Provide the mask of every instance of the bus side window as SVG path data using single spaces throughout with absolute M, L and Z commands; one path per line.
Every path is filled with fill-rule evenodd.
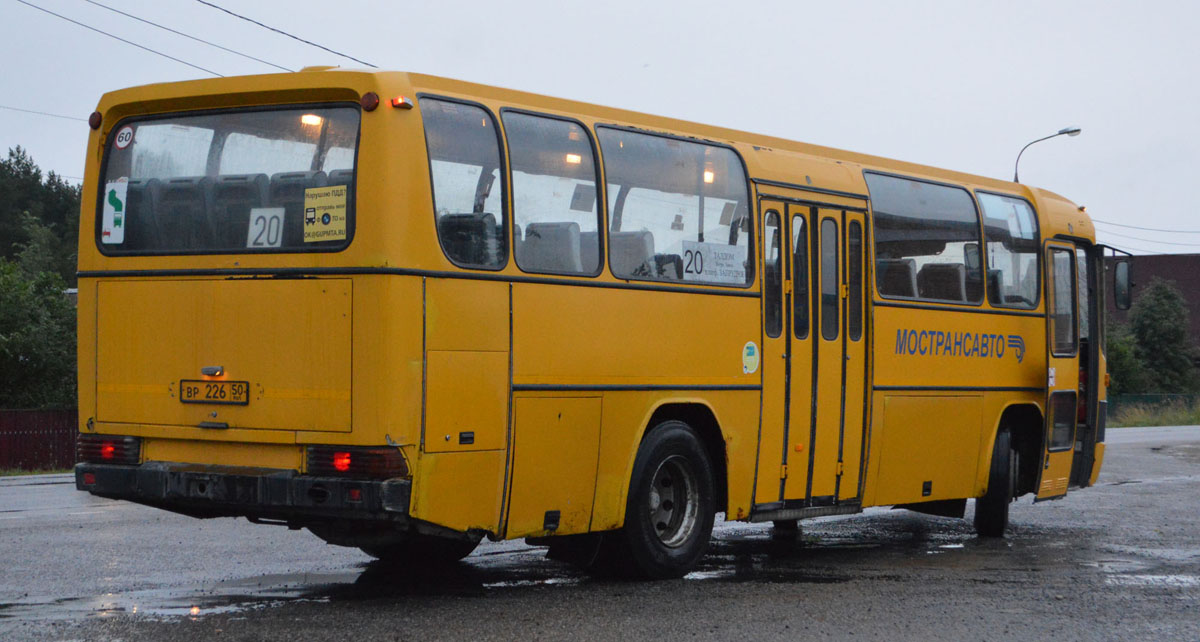
M 1056 356 L 1069 356 L 1075 354 L 1077 345 L 1077 331 L 1075 291 L 1076 283 L 1075 260 L 1071 251 L 1053 247 L 1050 252 L 1051 287 L 1047 310 L 1050 317 L 1052 332 L 1052 353 Z
M 969 192 L 958 187 L 869 172 L 865 175 L 872 201 L 876 263 L 876 281 L 879 294 L 888 298 L 905 298 L 952 303 L 982 304 L 984 279 L 981 263 L 978 259 L 981 234 L 978 213 Z
M 766 334 L 772 338 L 780 336 L 782 329 L 782 275 L 781 234 L 779 214 L 773 210 L 767 213 L 764 226 L 764 320 Z
M 808 283 L 809 261 L 807 228 L 804 217 L 798 215 L 793 217 L 792 227 L 793 257 L 793 322 L 795 338 L 802 339 L 807 338 L 809 331 L 809 292 Z
M 827 218 L 822 221 L 820 245 L 821 259 L 820 273 L 821 295 L 821 334 L 825 340 L 834 340 L 838 338 L 840 331 L 838 324 L 839 283 L 838 264 L 838 241 L 837 222 L 833 219 Z
M 848 298 L 848 316 L 847 320 L 849 339 L 856 342 L 861 339 L 863 331 L 863 261 L 862 228 L 859 222 L 855 221 L 850 223 L 847 242 Z
M 610 267 L 615 277 L 625 279 L 686 282 L 745 287 L 753 283 L 752 241 L 746 224 L 750 201 L 744 166 L 738 154 L 730 148 L 599 125 L 596 132 L 603 154 L 610 210 Z M 640 257 L 643 239 L 652 242 L 648 256 Z M 641 233 L 618 242 L 617 234 Z
M 435 215 L 439 240 L 446 255 L 453 263 L 465 267 L 500 269 L 507 263 L 506 225 L 498 130 L 490 113 L 478 106 L 424 97 L 420 102 L 430 165 Z
M 599 272 L 599 217 L 596 167 L 590 137 L 584 128 L 575 122 L 503 110 L 501 117 L 507 137 L 512 174 L 513 216 L 517 229 L 523 229 L 523 237 L 516 247 L 516 260 L 519 267 L 528 272 L 594 275 Z
M 983 212 L 986 250 L 988 301 L 992 306 L 1028 309 L 1036 307 L 1039 298 L 1040 280 L 1038 256 L 1040 245 L 1036 214 L 1028 202 L 1019 198 L 977 191 L 976 196 Z

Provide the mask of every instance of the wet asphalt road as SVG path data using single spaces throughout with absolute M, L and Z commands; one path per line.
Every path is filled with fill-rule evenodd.
M 642 583 L 592 579 L 520 542 L 486 543 L 461 564 L 440 572 L 407 573 L 378 565 L 356 550 L 328 546 L 310 534 L 231 519 L 197 520 L 78 493 L 67 476 L 0 479 L 0 640 L 215 640 L 657 639 L 913 639 L 1200 640 L 1200 427 L 1110 430 L 1107 462 L 1097 486 L 1036 507 L 1027 497 L 1014 506 L 1009 538 L 999 541 L 976 540 L 968 521 L 930 517 L 899 510 L 871 509 L 862 515 L 807 521 L 799 538 L 776 538 L 768 525 L 718 524 L 711 552 L 698 570 L 682 580 Z

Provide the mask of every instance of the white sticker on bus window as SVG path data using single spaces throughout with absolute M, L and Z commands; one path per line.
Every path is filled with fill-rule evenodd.
M 743 245 L 731 245 L 724 243 L 695 242 L 684 240 L 682 244 L 683 277 L 684 281 L 698 281 L 744 285 L 746 281 L 746 269 L 747 247 Z
M 246 248 L 281 248 L 285 208 L 277 207 L 275 208 L 250 208 L 248 234 L 246 242 Z
M 124 240 L 127 198 L 128 179 L 123 177 L 113 181 L 106 183 L 103 201 L 101 243 L 106 244 L 122 244 Z
M 756 372 L 760 363 L 760 353 L 757 345 L 752 341 L 746 343 L 742 351 L 743 374 L 752 374 Z

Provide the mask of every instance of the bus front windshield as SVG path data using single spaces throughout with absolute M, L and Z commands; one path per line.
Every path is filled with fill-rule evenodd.
M 353 234 L 353 188 L 360 115 L 357 106 L 324 106 L 222 111 L 124 120 L 109 135 L 98 203 L 96 238 L 105 254 L 163 254 L 293 252 L 342 249 Z

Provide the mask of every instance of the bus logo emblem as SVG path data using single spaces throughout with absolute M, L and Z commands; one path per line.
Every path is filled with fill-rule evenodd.
M 752 341 L 746 343 L 742 352 L 743 374 L 752 374 L 756 372 L 759 366 L 760 360 L 759 350 L 756 344 Z
M 1025 346 L 1023 339 L 1020 335 L 1008 335 L 1007 340 L 1008 347 L 1009 347 L 1015 350 L 1018 363 L 1022 363 L 1025 352 Z

